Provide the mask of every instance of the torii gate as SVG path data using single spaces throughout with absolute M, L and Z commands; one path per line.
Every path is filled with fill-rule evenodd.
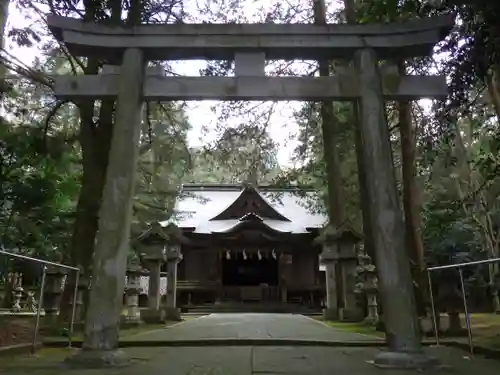
M 376 356 L 375 363 L 383 366 L 412 367 L 432 364 L 432 359 L 422 354 L 408 255 L 405 249 L 403 220 L 398 197 L 384 100 L 416 100 L 422 98 L 444 98 L 448 92 L 444 76 L 400 76 L 378 68 L 378 60 L 395 60 L 430 55 L 435 44 L 447 35 L 454 23 L 452 15 L 391 24 L 345 25 L 278 24 L 189 24 L 145 25 L 130 27 L 111 27 L 69 18 L 50 16 L 48 22 L 52 33 L 75 55 L 104 59 L 121 57 L 121 70 L 112 74 L 56 77 L 55 94 L 62 99 L 90 99 L 117 98 L 116 116 L 99 224 L 92 278 L 99 281 L 92 288 L 86 324 L 84 347 L 88 351 L 111 351 L 118 348 L 119 312 L 124 279 L 139 140 L 142 100 L 322 100 L 353 101 L 360 107 L 360 129 L 369 195 L 376 256 L 389 351 Z M 152 60 L 186 60 L 190 59 L 235 60 L 235 77 L 169 77 L 145 73 L 146 62 Z M 331 77 L 265 77 L 265 59 L 308 59 L 313 60 L 336 59 L 354 60 L 354 66 Z

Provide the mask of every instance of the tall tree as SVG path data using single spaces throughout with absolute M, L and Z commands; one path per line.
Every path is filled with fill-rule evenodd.
M 195 150 L 192 171 L 185 178 L 185 182 L 210 182 L 227 183 L 240 183 L 252 176 L 253 183 L 269 183 L 277 176 L 280 170 L 277 158 L 278 146 L 274 140 L 273 141 L 264 126 L 242 124 L 241 125 L 224 129 L 214 142 L 207 145 L 201 149 Z
M 343 183 L 338 150 L 339 136 L 338 138 L 339 131 L 337 121 L 335 117 L 333 109 L 334 103 L 331 101 L 325 101 L 321 103 L 321 126 L 323 138 L 323 150 L 326 167 L 326 171 L 328 191 L 327 203 L 329 220 L 332 225 L 339 227 L 344 223 L 346 219 L 343 194 Z M 314 0 L 313 4 L 315 24 L 326 25 L 326 9 L 324 0 Z M 320 76 L 330 76 L 330 61 L 323 60 L 319 62 L 319 72 Z
M 428 289 L 427 278 L 425 272 L 426 266 L 423 243 L 422 232 L 421 204 L 419 188 L 417 184 L 417 173 L 416 136 L 412 118 L 412 103 L 408 101 L 402 101 L 398 103 L 399 121 L 399 129 L 401 140 L 402 168 L 403 202 L 403 206 L 405 218 L 405 236 L 407 249 L 409 252 L 415 279 L 418 287 L 418 296 L 417 301 L 423 302 L 427 300 L 426 293 Z M 398 63 L 399 75 L 405 75 L 406 71 L 405 61 Z
M 352 119 L 354 126 L 354 135 L 356 152 L 357 166 L 358 188 L 359 192 L 364 240 L 364 251 L 374 259 L 374 239 L 370 216 L 370 204 L 367 186 L 364 161 L 363 152 L 363 148 L 359 123 L 360 120 L 359 111 L 356 103 L 352 108 Z M 344 13 L 345 21 L 349 24 L 355 24 L 358 22 L 356 10 L 356 4 L 355 0 L 344 0 Z
M 5 34 L 8 17 L 8 12 L 10 0 L 0 0 L 0 49 L 3 55 L 3 51 L 5 44 Z M 6 68 L 1 58 L 0 60 L 0 102 L 3 95 L 2 94 L 5 90 L 5 82 Z
M 98 217 L 104 185 L 113 128 L 115 100 L 110 99 L 99 102 L 90 100 L 80 101 L 78 105 L 80 112 L 80 127 L 79 139 L 82 150 L 83 173 L 80 194 L 77 206 L 75 222 L 70 249 L 65 255 L 65 262 L 80 266 L 84 272 L 88 273 L 91 265 L 94 249 L 95 237 L 98 226 Z M 106 3 L 98 1 L 84 1 L 84 10 L 81 15 L 83 19 L 95 22 L 105 22 L 112 25 L 135 24 L 142 22 L 154 22 L 158 17 L 167 22 L 176 18 L 174 6 L 179 2 L 175 0 L 167 2 L 146 1 L 138 3 L 134 0 L 126 1 L 112 0 Z M 73 74 L 78 74 L 77 66 L 85 74 L 97 74 L 104 63 L 117 65 L 118 61 L 113 60 L 105 61 L 93 58 L 87 58 L 84 62 L 67 55 L 73 67 Z M 63 297 L 63 306 L 69 306 L 70 296 L 74 279 L 70 278 Z M 69 312 L 66 308 L 60 319 L 67 319 Z M 65 9 L 66 14 L 74 9 Z M 127 14 L 127 19 L 122 19 L 123 14 Z

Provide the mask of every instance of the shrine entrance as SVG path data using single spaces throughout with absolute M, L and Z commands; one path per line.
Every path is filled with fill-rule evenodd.
M 221 273 L 220 278 L 221 282 L 220 301 L 230 303 L 272 303 L 281 302 L 281 296 L 280 291 L 284 285 L 282 281 L 280 284 L 280 272 L 284 271 L 279 267 L 279 261 L 274 252 L 265 255 L 261 255 L 260 251 L 249 253 L 245 251 L 232 252 L 228 252 L 221 258 Z
M 224 257 L 222 260 L 222 286 L 259 286 L 264 285 L 273 286 L 277 286 L 279 282 L 278 269 L 278 263 L 276 259 L 272 258 L 264 258 L 257 255 L 246 255 L 244 252 L 230 257 Z

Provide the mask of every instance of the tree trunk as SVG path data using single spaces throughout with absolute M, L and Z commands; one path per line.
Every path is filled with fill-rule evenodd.
M 499 82 L 500 78 L 499 77 L 500 74 L 498 72 L 500 69 L 495 69 L 492 73 L 487 75 L 485 81 L 488 92 L 489 97 L 497 118 L 497 121 L 500 121 L 500 103 Z
M 321 125 L 323 140 L 323 147 L 326 166 L 326 170 L 328 189 L 328 213 L 330 223 L 339 226 L 345 221 L 345 213 L 340 163 L 337 145 L 338 145 L 338 128 L 333 110 L 333 101 L 325 101 L 321 103 Z M 326 13 L 324 0 L 314 0 L 314 15 L 315 23 L 322 25 L 326 24 Z M 320 76 L 330 76 L 330 68 L 328 60 L 319 61 L 319 72 Z
M 83 172 L 81 182 L 81 188 L 77 205 L 76 214 L 71 242 L 71 248 L 63 261 L 78 266 L 84 274 L 89 274 L 93 256 L 95 237 L 98 227 L 98 218 L 107 165 L 106 146 L 109 154 L 109 140 L 102 138 L 96 140 L 96 131 L 93 127 L 91 114 L 94 106 L 92 105 L 81 108 L 80 141 L 83 157 Z M 70 316 L 72 298 L 76 280 L 73 272 L 67 280 L 61 303 L 60 321 L 67 321 Z M 107 125 L 112 128 L 112 124 Z
M 10 0 L 1 0 L 0 3 L 0 46 L 3 48 L 5 44 L 4 38 L 5 36 L 5 30 L 8 18 L 8 10 L 10 2 Z
M 8 11 L 10 0 L 0 0 L 0 48 L 4 49 L 5 43 L 5 31 L 8 18 Z M 0 63 L 0 102 L 3 98 L 3 94 L 6 89 L 5 81 L 6 75 L 6 68 L 4 64 Z
M 399 102 L 399 120 L 401 140 L 402 162 L 403 194 L 403 201 L 405 218 L 406 234 L 406 240 L 409 252 L 412 260 L 421 270 L 425 268 L 425 262 L 421 230 L 421 220 L 418 188 L 416 178 L 417 174 L 416 161 L 416 149 L 415 134 L 411 120 L 411 104 L 408 102 Z
M 460 181 L 456 180 L 456 186 L 459 197 L 462 202 L 462 210 L 468 215 L 478 224 L 483 242 L 483 245 L 487 252 L 488 258 L 498 258 L 499 254 L 499 247 L 498 240 L 493 225 L 493 221 L 489 212 L 488 203 L 483 191 L 480 190 L 481 183 L 473 173 L 468 156 L 469 152 L 462 137 L 461 130 L 458 123 L 455 123 L 455 136 L 456 152 L 463 177 L 467 185 L 467 191 L 463 191 Z M 499 273 L 499 263 L 488 264 L 489 278 L 489 285 L 491 289 L 495 284 L 495 278 Z M 500 299 L 498 294 L 491 294 L 492 306 L 495 313 L 500 313 Z M 467 195 L 476 191 L 478 192 L 474 198 L 476 204 L 472 207 L 468 206 L 465 202 Z M 473 120 L 469 119 L 470 123 Z
M 95 102 L 91 100 L 80 104 L 80 141 L 83 158 L 83 172 L 79 197 L 71 242 L 71 248 L 64 261 L 79 267 L 84 274 L 90 275 L 90 269 L 94 253 L 95 239 L 98 228 L 98 219 L 108 162 L 113 126 L 114 100 L 107 100 L 102 102 L 97 123 L 94 122 Z M 67 280 L 61 301 L 59 322 L 67 321 L 70 316 L 72 298 L 76 280 L 73 273 Z M 121 0 L 113 0 L 110 5 L 112 10 L 112 21 L 116 24 L 121 24 Z M 95 59 L 89 59 L 84 74 L 97 74 L 100 62 Z M 93 2 L 85 2 L 85 18 L 89 20 L 95 20 Z M 88 293 L 85 293 L 83 311 L 86 309 Z
M 321 124 L 323 143 L 323 153 L 326 166 L 327 188 L 327 198 L 329 225 L 333 225 L 338 228 L 345 222 L 346 216 L 344 204 L 342 180 L 342 175 L 340 165 L 339 154 L 337 146 L 339 142 L 338 134 L 339 130 L 333 110 L 333 101 L 323 101 L 321 104 Z M 345 296 L 342 295 L 345 290 L 340 262 L 335 263 L 335 278 L 337 293 L 337 307 L 344 308 Z M 326 9 L 324 0 L 314 0 L 313 4 L 315 24 L 326 25 Z M 330 76 L 330 64 L 328 60 L 319 61 L 319 72 L 320 76 Z
M 500 121 L 500 67 L 497 65 L 492 68 L 492 73 L 486 76 L 486 83 L 490 100 L 496 115 L 498 121 Z M 490 288 L 495 288 L 495 279 L 500 276 L 499 263 L 489 264 Z M 496 314 L 500 314 L 500 296 L 496 293 L 492 294 L 492 298 L 493 310 Z M 497 236 L 492 235 L 494 246 L 492 246 L 489 256 L 494 257 L 498 257 L 498 244 L 496 240 Z M 491 225 L 491 220 L 486 212 L 485 215 Z
M 363 149 L 359 125 L 359 111 L 357 106 L 355 103 L 353 106 L 354 133 L 356 149 L 356 155 L 358 171 L 358 180 L 363 227 L 364 245 L 364 251 L 371 257 L 374 264 L 376 263 L 374 251 L 374 240 L 370 217 L 370 205 L 367 187 L 365 169 L 363 155 Z M 354 0 L 344 0 L 345 19 L 348 24 L 355 24 L 357 23 Z
M 355 143 L 358 174 L 358 181 L 363 228 L 364 246 L 364 251 L 370 256 L 373 263 L 376 267 L 376 260 L 374 250 L 374 241 L 373 232 L 370 219 L 370 201 L 368 193 L 367 186 L 363 153 L 363 149 L 361 135 L 358 122 L 359 120 L 359 111 L 357 106 L 355 103 L 353 107 L 354 129 Z
M 98 228 L 98 219 L 108 162 L 113 122 L 114 101 L 106 101 L 102 103 L 99 115 L 99 127 L 95 126 L 93 121 L 94 103 L 88 102 L 80 106 L 80 141 L 83 158 L 83 170 L 80 193 L 79 197 L 71 242 L 71 248 L 66 257 L 65 262 L 78 266 L 84 274 L 89 274 L 94 252 L 95 238 Z M 73 273 L 71 274 L 64 289 L 61 305 L 60 321 L 67 321 L 70 316 L 72 298 L 76 280 Z M 96 74 L 98 65 L 96 61 L 89 60 L 87 74 Z M 84 301 L 88 298 L 85 292 Z
M 427 278 L 425 274 L 426 265 L 424 255 L 424 250 L 421 230 L 422 226 L 420 207 L 420 201 L 417 183 L 416 150 L 416 145 L 415 132 L 412 123 L 411 102 L 407 101 L 402 101 L 398 103 L 399 117 L 399 126 L 401 139 L 403 194 L 403 204 L 405 220 L 405 236 L 406 246 L 412 262 L 413 277 L 417 284 L 416 294 L 419 311 L 419 314 L 424 314 L 425 310 L 424 305 L 427 300 L 427 295 L 426 291 L 428 287 Z M 405 69 L 404 62 L 398 63 L 398 71 L 401 76 L 405 75 Z
M 6 281 L 4 285 L 4 297 L 0 306 L 5 309 L 9 309 L 9 310 L 13 307 L 14 293 L 16 277 L 13 273 L 10 277 L 8 276 Z

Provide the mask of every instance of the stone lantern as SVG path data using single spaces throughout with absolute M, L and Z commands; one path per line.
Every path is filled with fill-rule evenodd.
M 146 322 L 156 322 L 166 320 L 180 320 L 180 311 L 177 307 L 177 265 L 182 259 L 181 246 L 190 242 L 183 235 L 181 230 L 174 224 L 164 225 L 160 223 L 155 223 L 149 229 L 136 239 L 135 247 L 140 248 L 141 258 L 150 270 L 150 278 L 148 302 L 148 309 L 142 315 Z M 166 261 L 167 265 L 167 281 L 166 302 L 164 306 L 160 306 L 160 272 L 161 264 Z
M 379 321 L 378 306 L 377 298 L 378 292 L 378 283 L 376 267 L 371 263 L 371 257 L 362 251 L 358 256 L 358 264 L 356 271 L 358 279 L 357 288 L 357 292 L 365 296 L 367 304 L 367 315 L 365 319 L 366 322 L 372 325 L 376 325 Z
M 168 237 L 159 223 L 155 223 L 151 228 L 135 240 L 135 246 L 139 251 L 142 261 L 149 271 L 148 296 L 148 308 L 141 310 L 141 320 L 146 323 L 155 324 L 164 321 L 164 313 L 160 306 L 161 297 L 160 290 L 160 286 L 161 278 L 160 274 L 162 265 L 166 260 L 166 242 Z
M 13 273 L 11 277 L 12 277 L 12 283 L 13 287 L 12 290 L 13 302 L 11 310 L 13 312 L 20 312 L 21 310 L 21 301 L 24 293 L 24 289 L 22 286 L 22 274 Z
M 338 248 L 339 270 L 340 274 L 339 276 L 341 292 L 339 293 L 341 298 L 340 319 L 346 321 L 361 321 L 363 318 L 363 313 L 358 301 L 356 293 L 356 286 L 357 282 L 356 277 L 357 273 L 356 271 L 358 264 L 357 245 L 362 239 L 362 235 L 355 231 L 350 224 L 346 223 L 336 230 L 335 240 Z
M 59 313 L 61 298 L 64 288 L 66 273 L 64 270 L 58 267 L 48 267 L 45 272 L 46 272 L 46 281 L 44 293 L 43 304 L 43 308 L 47 317 L 55 323 L 55 319 Z
M 326 320 L 335 320 L 339 318 L 337 288 L 336 263 L 338 262 L 339 258 L 338 248 L 336 242 L 335 230 L 332 225 L 328 225 L 320 236 L 316 240 L 322 244 L 322 252 L 320 256 L 320 261 L 325 265 L 326 271 L 326 307 L 323 313 Z
M 329 224 L 317 240 L 322 244 L 323 250 L 320 257 L 320 261 L 325 264 L 326 270 L 326 295 L 327 299 L 325 313 L 325 319 L 331 320 L 336 319 L 355 321 L 362 319 L 362 312 L 360 306 L 358 305 L 355 291 L 356 287 L 356 272 L 357 262 L 356 245 L 361 239 L 361 235 L 352 229 L 351 225 L 347 223 L 336 229 L 333 225 Z
M 171 224 L 164 229 L 168 236 L 168 240 L 166 245 L 167 279 L 166 302 L 163 309 L 167 320 L 181 320 L 180 314 L 180 310 L 177 306 L 177 272 L 178 264 L 183 258 L 181 250 L 182 245 L 189 243 L 189 240 L 184 237 L 181 230 L 175 224 Z
M 139 308 L 139 294 L 142 288 L 140 282 L 141 276 L 145 273 L 140 267 L 136 265 L 132 265 L 127 269 L 126 274 L 126 285 L 124 290 L 126 298 L 126 304 L 124 313 L 122 321 L 126 324 L 137 324 L 141 323 L 141 318 Z

